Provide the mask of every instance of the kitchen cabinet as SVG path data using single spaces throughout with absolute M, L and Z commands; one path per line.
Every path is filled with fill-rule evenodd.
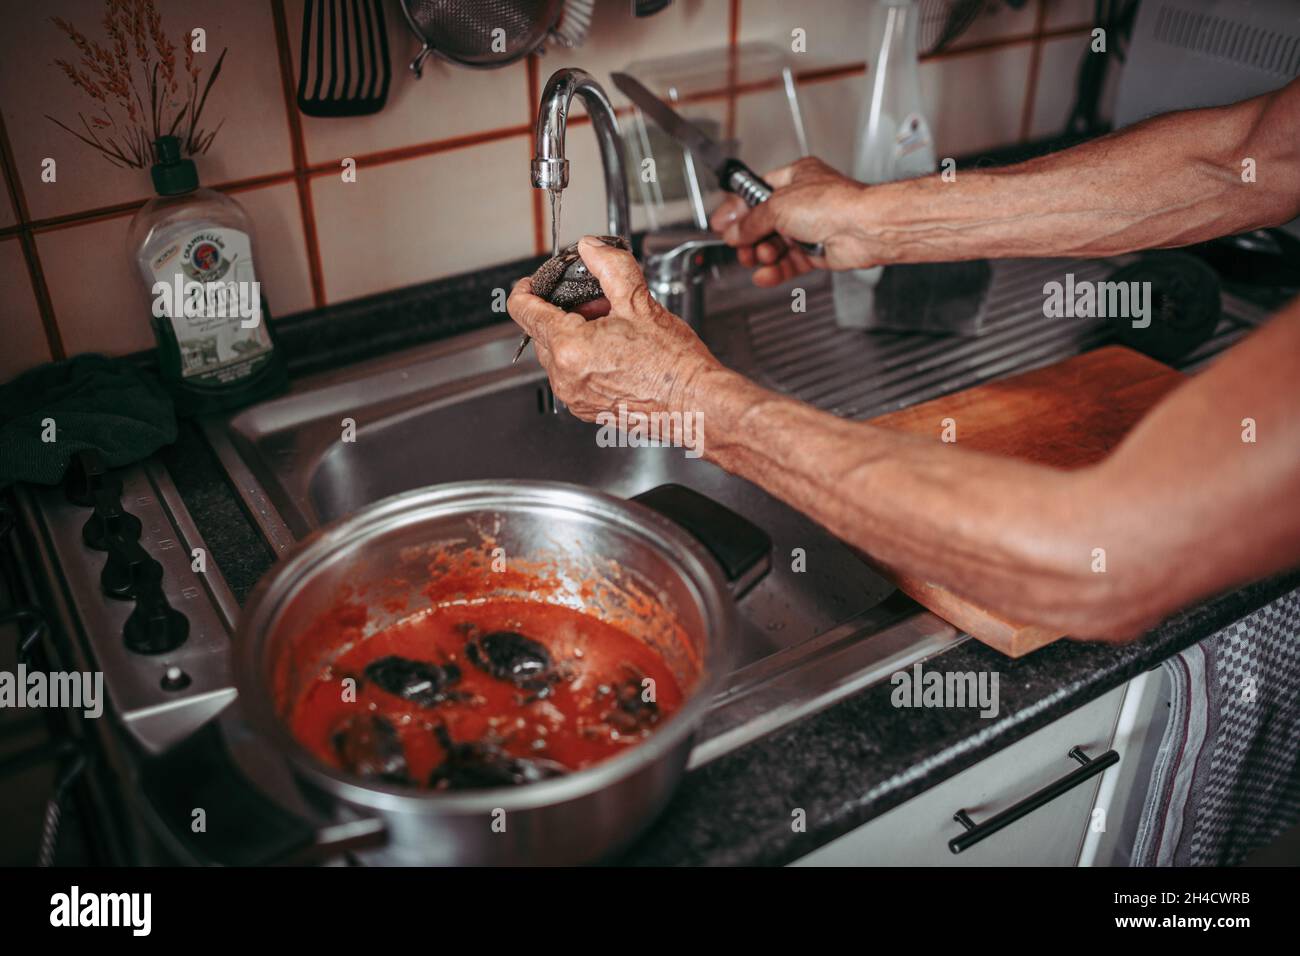
M 1149 755 L 1164 728 L 1159 697 L 1162 674 L 1154 671 L 1135 678 L 903 804 L 794 862 L 804 866 L 903 865 L 942 866 L 988 866 L 1011 865 L 1066 866 L 1120 862 L 1132 840 L 1124 835 L 1135 824 L 1149 777 L 1149 760 L 1143 770 L 1143 754 Z M 950 852 L 948 841 L 966 831 L 953 817 L 961 809 L 979 824 L 1081 767 L 1068 753 L 1076 746 L 1094 760 L 1113 747 L 1119 755 L 1118 763 L 1079 784 L 958 854 Z
M 1080 866 L 1131 866 L 1131 856 L 1155 761 L 1168 719 L 1171 696 L 1171 685 L 1166 669 L 1162 667 L 1138 676 L 1129 683 L 1118 720 L 1112 747 L 1123 754 L 1122 761 L 1103 776 L 1096 800 L 1096 808 L 1102 811 L 1107 824 L 1104 829 L 1090 829 L 1086 836 L 1079 862 Z

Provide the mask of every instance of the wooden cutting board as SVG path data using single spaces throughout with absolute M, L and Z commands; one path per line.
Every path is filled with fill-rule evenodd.
M 1179 372 L 1128 348 L 1110 345 L 1050 366 L 969 389 L 873 419 L 870 424 L 940 441 L 944 418 L 956 420 L 956 447 L 974 449 L 1067 469 L 1085 466 L 1100 461 L 1157 402 L 1185 379 Z M 992 608 L 983 607 L 923 579 L 884 572 L 901 590 L 942 618 L 1007 655 L 1016 658 L 1066 635 L 1060 632 L 1008 619 Z

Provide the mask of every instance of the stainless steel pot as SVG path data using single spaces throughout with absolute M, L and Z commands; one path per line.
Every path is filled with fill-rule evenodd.
M 459 482 L 405 493 L 378 502 L 310 536 L 258 585 L 245 609 L 236 638 L 236 673 L 242 711 L 256 733 L 284 755 L 313 804 L 329 809 L 335 819 L 379 818 L 387 834 L 385 846 L 361 854 L 369 862 L 403 864 L 571 864 L 599 859 L 631 841 L 665 805 L 685 766 L 696 725 L 729 669 L 734 608 L 725 573 L 706 549 L 679 525 L 646 506 L 576 486 L 549 482 Z M 371 610 L 366 635 L 418 610 L 421 573 L 427 579 L 430 553 L 502 548 L 507 562 L 540 562 L 556 568 L 562 585 L 549 599 L 610 619 L 657 649 L 674 670 L 685 694 L 682 707 L 645 741 L 612 759 L 568 776 L 519 787 L 451 793 L 419 791 L 362 780 L 319 761 L 292 737 L 284 717 L 299 685 L 318 674 L 322 652 L 303 640 L 304 628 L 336 606 L 341 593 L 359 593 Z M 653 597 L 654 613 L 633 616 L 637 595 Z M 400 611 L 382 611 L 392 596 L 407 602 Z

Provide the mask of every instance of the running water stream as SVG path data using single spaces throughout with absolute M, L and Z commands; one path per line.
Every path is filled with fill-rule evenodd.
M 562 189 L 553 187 L 548 189 L 551 212 L 552 258 L 560 253 L 559 241 L 561 213 L 562 209 Z M 522 338 L 519 346 L 512 360 L 512 364 L 520 358 L 532 339 L 526 333 Z
M 552 256 L 558 255 L 560 250 L 559 243 L 560 225 L 562 206 L 562 190 L 557 188 L 549 189 L 551 212 Z

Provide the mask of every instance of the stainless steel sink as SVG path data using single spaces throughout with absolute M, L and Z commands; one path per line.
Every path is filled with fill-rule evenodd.
M 965 636 L 897 593 L 839 541 L 762 490 L 676 448 L 599 448 L 595 429 L 557 407 L 533 354 L 511 366 L 518 332 L 506 324 L 297 382 L 289 395 L 253 407 L 230 419 L 205 422 L 208 437 L 272 546 L 281 553 L 312 529 L 385 496 L 424 485 L 464 479 L 520 478 L 571 481 L 628 497 L 669 481 L 687 485 L 740 513 L 767 531 L 773 541 L 772 572 L 739 603 L 743 624 L 736 672 L 711 711 L 692 759 L 695 765 L 951 646 Z M 863 418 L 1064 358 L 1105 342 L 1104 321 L 1043 321 L 1040 291 L 1045 280 L 1067 268 L 1084 277 L 1104 277 L 1114 264 L 1102 262 L 1014 261 L 995 264 L 985 335 L 972 339 L 854 332 L 836 327 L 826 279 L 806 277 L 808 310 L 792 312 L 789 288 L 757 293 L 733 275 L 714 278 L 701 334 L 722 360 L 775 388 L 847 417 Z M 1257 319 L 1247 304 L 1231 299 L 1220 331 L 1184 364 L 1195 368 L 1233 342 Z M 794 572 L 792 551 L 803 548 L 807 570 Z M 342 441 L 348 421 L 355 425 L 355 441 Z
M 833 536 L 751 484 L 737 479 L 701 459 L 687 458 L 682 449 L 599 447 L 596 442 L 597 428 L 556 407 L 539 366 L 530 365 L 465 377 L 449 395 L 443 387 L 417 389 L 408 401 L 368 404 L 368 378 L 334 385 L 355 399 L 356 441 L 341 442 L 339 419 L 312 414 L 322 393 L 304 394 L 302 412 L 313 416 L 297 427 L 283 428 L 286 400 L 239 416 L 231 426 L 257 458 L 270 458 L 274 481 L 285 490 L 286 513 L 296 534 L 349 513 L 379 498 L 420 486 L 469 479 L 541 479 L 575 482 L 627 498 L 669 481 L 687 485 L 732 508 L 763 528 L 774 540 L 773 570 L 740 604 L 746 625 L 739 662 L 742 666 L 804 641 L 878 605 L 893 589 Z M 512 340 L 496 336 L 461 353 L 466 366 L 477 366 L 481 352 L 497 353 Z M 422 363 L 408 368 L 409 381 L 429 381 L 435 371 Z M 803 549 L 807 571 L 792 571 L 794 549 Z
M 713 754 L 818 706 L 959 639 L 954 629 L 893 594 L 893 588 L 836 538 L 759 488 L 679 449 L 599 447 L 596 426 L 577 420 L 555 402 L 540 366 L 532 358 L 509 364 L 518 338 L 513 326 L 500 326 L 299 382 L 288 395 L 250 408 L 230 419 L 205 422 L 209 438 L 273 547 L 280 553 L 316 527 L 388 495 L 421 486 L 465 479 L 517 478 L 571 481 L 627 497 L 668 482 L 684 484 L 731 508 L 764 529 L 773 540 L 772 571 L 739 602 L 742 625 L 736 671 L 708 726 Z M 800 676 L 831 658 L 842 659 L 806 686 Z M 355 441 L 342 440 L 349 423 L 355 423 Z M 795 549 L 802 549 L 803 570 L 795 571 Z M 705 760 L 712 752 L 703 744 L 695 759 Z

